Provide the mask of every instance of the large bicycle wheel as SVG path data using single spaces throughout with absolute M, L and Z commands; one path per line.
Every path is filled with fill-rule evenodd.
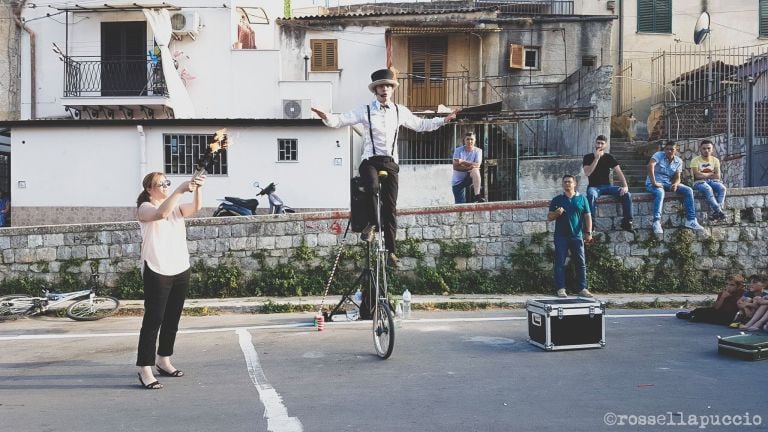
M 378 356 L 384 359 L 389 358 L 393 351 L 395 340 L 395 330 L 392 312 L 386 300 L 379 300 L 375 312 L 373 319 L 373 331 L 374 345 Z
M 0 297 L 0 316 L 27 315 L 32 315 L 35 311 L 34 297 L 27 295 L 16 294 Z
M 99 296 L 91 299 L 86 299 L 78 301 L 69 306 L 66 312 L 67 316 L 72 319 L 78 321 L 89 321 L 98 320 L 113 314 L 119 307 L 120 303 L 115 297 Z

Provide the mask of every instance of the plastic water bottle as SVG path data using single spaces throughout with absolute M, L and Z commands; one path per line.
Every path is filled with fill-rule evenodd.
M 402 295 L 403 303 L 403 318 L 406 319 L 410 319 L 411 307 L 411 294 L 407 288 L 406 289 Z
M 396 317 L 401 318 L 403 317 L 403 301 L 401 300 L 397 302 L 396 309 L 395 313 Z
M 362 291 L 358 288 L 354 295 L 352 304 L 348 305 L 347 312 L 347 318 L 352 321 L 359 319 L 359 307 L 362 303 Z

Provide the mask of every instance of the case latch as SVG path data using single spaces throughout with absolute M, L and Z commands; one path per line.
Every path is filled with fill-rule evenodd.
M 563 319 L 563 308 L 561 307 L 559 307 L 557 311 L 557 315 L 558 319 Z

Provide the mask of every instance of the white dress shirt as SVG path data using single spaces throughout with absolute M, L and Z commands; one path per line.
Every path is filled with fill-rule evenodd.
M 358 124 L 362 124 L 365 130 L 363 136 L 364 141 L 361 160 L 365 160 L 374 155 L 381 155 L 392 156 L 397 163 L 398 153 L 395 138 L 399 126 L 403 126 L 418 132 L 434 131 L 444 124 L 444 120 L 441 116 L 428 119 L 420 118 L 414 115 L 407 107 L 398 104 L 396 111 L 394 102 L 389 102 L 389 108 L 384 107 L 375 99 L 370 105 L 363 105 L 348 112 L 340 114 L 329 114 L 324 122 L 327 126 L 335 128 Z M 366 106 L 370 106 L 370 124 L 369 124 Z M 374 142 L 371 144 L 371 128 Z M 398 113 L 399 109 L 399 125 L 398 122 Z

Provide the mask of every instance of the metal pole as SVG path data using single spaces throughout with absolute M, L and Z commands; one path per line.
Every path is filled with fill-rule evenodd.
M 752 155 L 753 146 L 755 134 L 755 117 L 754 94 L 754 89 L 755 81 L 754 77 L 750 76 L 747 81 L 748 82 L 747 95 L 747 104 L 746 108 L 747 120 L 746 158 L 745 159 L 746 186 L 749 187 L 753 186 L 752 165 L 753 160 Z M 752 57 L 752 66 L 754 66 L 754 57 Z

